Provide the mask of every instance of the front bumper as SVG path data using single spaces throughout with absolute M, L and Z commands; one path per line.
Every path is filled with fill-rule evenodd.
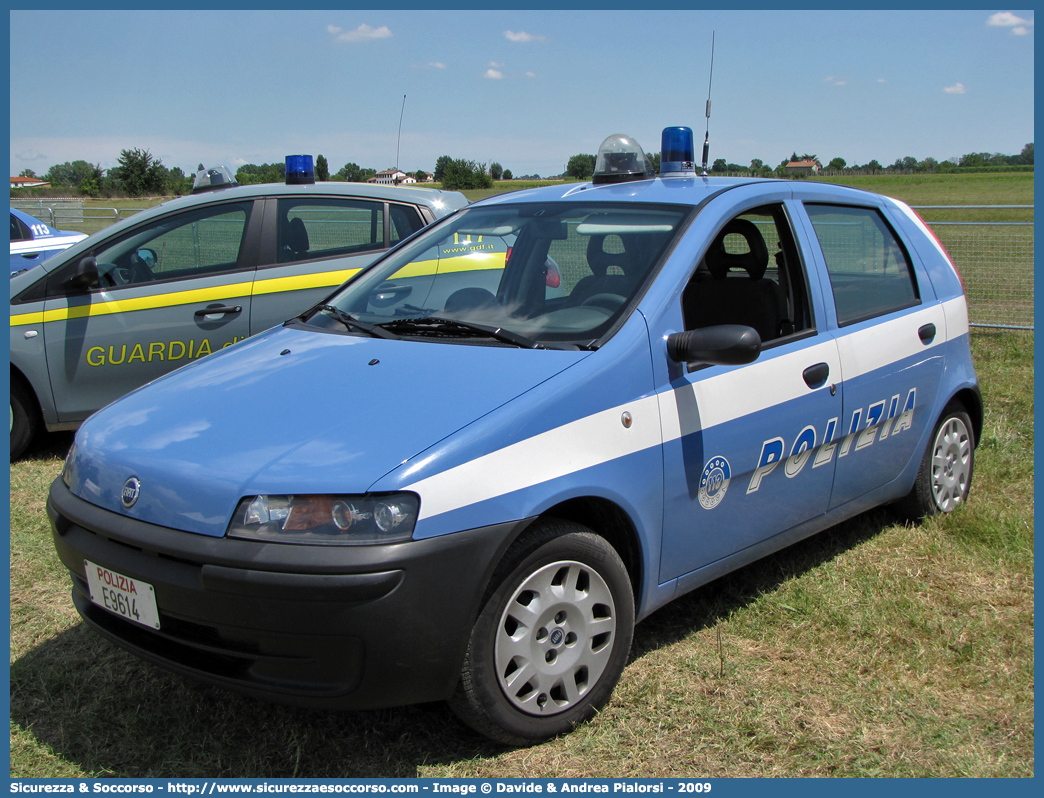
M 122 647 L 170 670 L 263 699 L 319 708 L 363 709 L 447 699 L 455 688 L 470 632 L 496 562 L 527 522 L 511 522 L 430 539 L 378 546 L 309 546 L 206 537 L 140 522 L 95 506 L 74 496 L 59 478 L 51 485 L 47 508 L 58 555 L 72 575 L 74 605 L 90 626 Z M 94 562 L 154 586 L 161 627 L 157 632 L 110 613 L 90 601 L 83 560 Z

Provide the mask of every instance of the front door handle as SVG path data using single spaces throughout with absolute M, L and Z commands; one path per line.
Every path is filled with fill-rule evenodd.
M 194 316 L 201 317 L 222 314 L 238 313 L 242 311 L 242 305 L 230 306 L 226 306 L 214 305 L 195 311 Z
M 923 344 L 927 345 L 933 341 L 936 334 L 936 327 L 933 323 L 929 323 L 919 328 L 918 333 L 919 337 Z
M 816 364 L 807 368 L 803 372 L 803 377 L 809 388 L 814 389 L 821 387 L 825 384 L 829 376 L 829 366 L 826 362 Z

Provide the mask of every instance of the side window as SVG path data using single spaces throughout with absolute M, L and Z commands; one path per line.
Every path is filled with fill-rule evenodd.
M 415 207 L 392 204 L 389 209 L 390 223 L 390 241 L 392 245 L 421 229 L 424 225 L 420 215 Z
M 813 329 L 804 274 L 787 216 L 781 204 L 752 209 L 730 220 L 719 230 L 682 294 L 682 304 L 686 330 L 724 324 L 739 324 L 755 328 L 764 343 Z
M 29 232 L 21 222 L 12 214 L 10 214 L 10 241 L 19 241 L 26 240 L 30 238 Z
M 306 198 L 302 199 L 280 199 L 278 206 L 279 229 L 277 234 L 278 264 L 355 254 L 384 248 L 384 206 L 382 202 L 353 199 L 329 198 Z
M 105 241 L 92 253 L 97 261 L 101 289 L 118 288 L 150 282 L 188 279 L 240 269 L 239 256 L 253 202 L 241 202 L 216 205 L 154 220 L 114 241 Z M 73 263 L 52 275 L 48 281 L 48 294 L 53 296 L 67 293 L 63 283 L 75 274 L 77 264 Z
M 877 210 L 868 208 L 815 204 L 805 204 L 824 256 L 836 307 L 838 324 L 842 326 L 916 305 L 919 301 L 916 284 L 907 254 L 890 228 Z

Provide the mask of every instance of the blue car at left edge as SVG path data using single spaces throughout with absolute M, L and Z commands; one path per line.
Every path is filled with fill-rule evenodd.
M 20 210 L 11 207 L 10 212 L 10 245 L 11 275 L 26 270 L 38 263 L 42 262 L 86 238 L 86 234 L 80 232 L 59 230 Z
M 71 575 L 73 603 L 88 625 L 117 644 L 172 671 L 264 699 L 326 709 L 360 709 L 443 700 L 469 725 L 503 744 L 528 745 L 568 731 L 606 705 L 628 661 L 634 624 L 678 596 L 875 506 L 890 504 L 911 518 L 957 511 L 968 501 L 984 410 L 971 355 L 967 306 L 960 277 L 945 249 L 909 205 L 877 194 L 808 181 L 708 177 L 695 173 L 691 129 L 668 128 L 658 177 L 637 141 L 611 135 L 599 149 L 593 180 L 509 193 L 470 205 L 413 235 L 300 316 L 158 379 L 92 415 L 83 425 L 46 502 L 58 556 Z

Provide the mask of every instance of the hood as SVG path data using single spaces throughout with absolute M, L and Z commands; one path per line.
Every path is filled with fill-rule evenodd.
M 126 396 L 92 416 L 80 427 L 67 471 L 72 491 L 86 501 L 138 520 L 200 534 L 222 536 L 237 504 L 243 496 L 261 494 L 364 493 L 381 477 L 444 438 L 579 361 L 591 353 L 407 341 L 390 341 L 288 327 L 275 329 L 178 370 Z M 132 476 L 141 482 L 139 498 L 130 509 L 124 508 L 120 497 L 125 484 Z

